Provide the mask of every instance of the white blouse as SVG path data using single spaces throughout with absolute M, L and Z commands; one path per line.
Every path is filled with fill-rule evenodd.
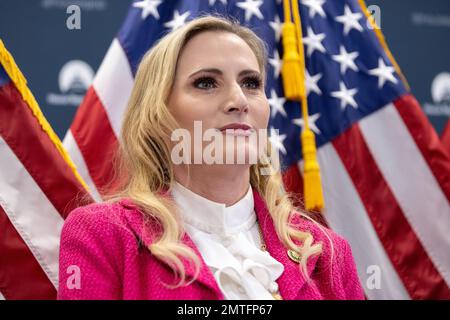
M 278 292 L 276 280 L 283 272 L 284 267 L 266 251 L 261 250 L 261 241 L 254 206 L 252 189 L 250 186 L 246 196 L 233 205 L 228 207 L 224 204 L 211 201 L 191 191 L 175 181 L 172 192 L 175 201 L 180 208 L 180 213 L 183 220 L 185 229 L 196 245 L 204 260 L 211 270 L 225 298 L 230 300 L 247 299 L 269 300 L 274 299 L 272 294 Z

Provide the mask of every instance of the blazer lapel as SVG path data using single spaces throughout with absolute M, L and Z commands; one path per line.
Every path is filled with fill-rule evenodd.
M 143 217 L 141 211 L 128 199 L 124 199 L 120 201 L 121 205 L 132 210 L 127 212 L 126 217 L 130 226 L 138 238 L 147 246 L 154 241 L 155 227 L 150 223 L 146 223 L 146 227 L 144 229 Z M 182 238 L 182 242 L 193 250 L 199 258 L 200 264 L 200 273 L 194 283 L 197 282 L 215 293 L 218 299 L 224 299 L 224 298 L 211 271 L 205 262 L 193 241 L 187 233 L 185 233 Z M 187 261 L 183 260 L 187 279 L 192 279 L 195 275 L 195 267 Z M 158 261 L 168 266 L 166 262 L 159 260 Z
M 272 218 L 269 213 L 264 201 L 257 191 L 253 190 L 254 197 L 255 211 L 260 225 L 267 250 L 271 255 L 271 256 L 284 265 L 284 273 L 278 278 L 277 282 L 279 286 L 280 293 L 283 299 L 290 300 L 296 299 L 301 288 L 307 284 L 307 282 L 303 275 L 300 273 L 299 264 L 290 259 L 288 255 L 288 250 L 278 238 L 273 222 Z M 309 257 L 307 264 L 308 276 L 310 276 L 314 270 L 319 256 Z
M 225 299 L 221 291 L 218 286 L 213 274 L 202 257 L 197 247 L 193 241 L 187 233 L 185 233 L 182 239 L 183 243 L 193 249 L 199 258 L 200 262 L 200 272 L 196 280 L 200 283 L 216 293 L 218 299 Z M 186 274 L 191 279 L 195 274 L 195 270 L 192 264 L 186 263 L 185 262 Z

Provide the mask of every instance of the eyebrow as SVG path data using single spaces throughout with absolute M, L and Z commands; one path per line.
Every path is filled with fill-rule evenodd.
M 196 74 L 205 72 L 206 73 L 213 73 L 218 75 L 222 75 L 223 73 L 220 69 L 214 68 L 204 68 L 206 69 L 201 69 L 191 74 L 188 78 L 190 78 L 196 75 Z M 258 71 L 250 69 L 246 69 L 241 71 L 238 76 L 244 76 L 250 74 L 260 74 Z

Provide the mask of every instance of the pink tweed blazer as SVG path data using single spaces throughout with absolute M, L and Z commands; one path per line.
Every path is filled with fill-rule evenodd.
M 204 299 L 209 300 L 224 299 L 211 271 L 201 258 L 201 271 L 199 277 L 190 285 L 173 289 L 166 287 L 163 283 L 173 283 L 173 274 L 167 264 L 155 258 L 143 244 L 147 245 L 153 242 L 157 230 L 156 223 L 146 223 L 144 228 L 143 215 L 128 198 L 113 204 L 93 204 L 75 209 L 66 220 L 61 234 L 59 264 L 59 282 L 58 299 Z M 307 282 L 299 271 L 299 265 L 288 257 L 287 250 L 278 239 L 272 220 L 262 198 L 257 192 L 253 191 L 254 195 L 255 210 L 267 248 L 271 255 L 284 265 L 284 272 L 277 281 L 282 299 L 364 299 L 364 294 L 358 278 L 354 260 L 348 242 L 332 231 L 327 229 L 333 243 L 334 250 L 333 261 L 329 240 L 316 225 L 302 218 L 299 225 L 301 229 L 311 232 L 316 242 L 323 243 L 323 254 L 308 259 L 308 273 L 312 281 Z M 189 235 L 184 234 L 182 241 L 202 257 Z M 194 275 L 194 269 L 186 263 L 186 271 L 189 276 Z

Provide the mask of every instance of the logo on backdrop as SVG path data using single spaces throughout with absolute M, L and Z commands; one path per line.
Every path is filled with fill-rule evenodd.
M 58 81 L 60 93 L 54 93 L 52 92 L 47 94 L 46 100 L 49 105 L 60 106 L 79 106 L 83 99 L 86 92 L 93 81 L 94 73 L 90 65 L 83 61 L 79 60 L 72 60 L 64 64 L 59 73 Z
M 446 72 L 442 72 L 435 77 L 432 83 L 431 88 L 431 96 L 433 100 L 433 104 L 428 102 L 424 104 L 424 110 L 427 115 L 432 116 L 450 116 L 450 73 Z

